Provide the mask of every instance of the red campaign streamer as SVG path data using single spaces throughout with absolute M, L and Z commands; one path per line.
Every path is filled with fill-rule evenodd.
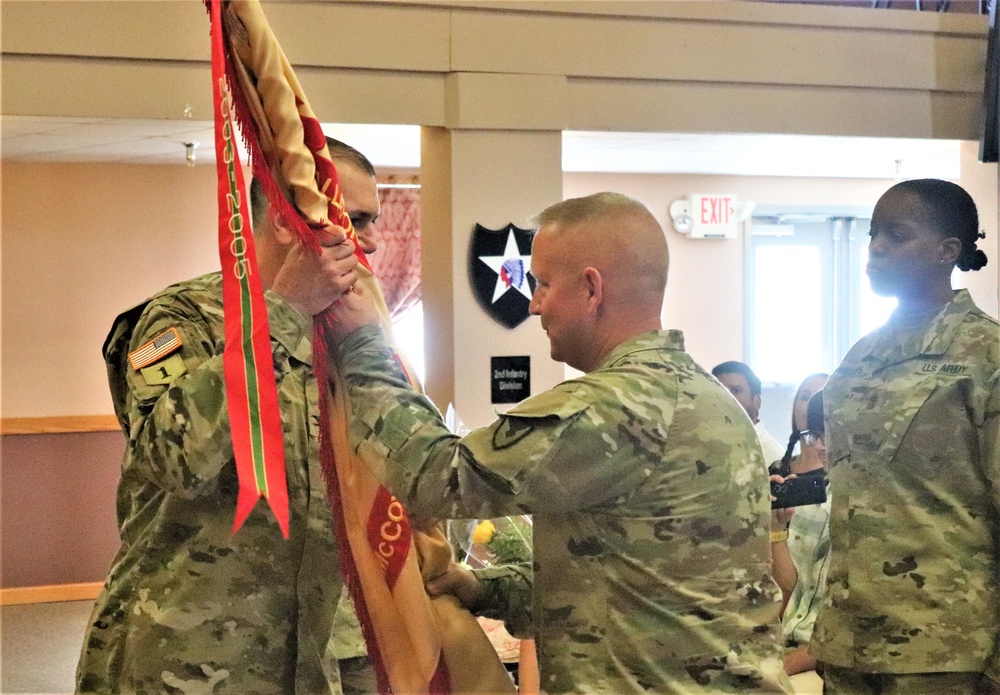
M 226 44 L 225 24 L 216 30 L 222 0 L 205 0 L 212 15 L 213 37 L 218 33 L 222 38 L 226 74 L 234 102 L 233 106 L 242 137 L 249 153 L 254 175 L 260 182 L 266 198 L 293 230 L 300 242 L 313 252 L 320 253 L 315 232 L 297 209 L 285 197 L 256 134 L 257 123 L 250 113 L 231 55 Z M 350 549 L 347 544 L 347 534 L 340 496 L 340 489 L 329 432 L 330 411 L 328 398 L 320 398 L 320 457 L 336 526 L 335 536 L 340 548 L 341 567 L 345 583 L 354 602 L 376 676 L 379 693 L 392 693 L 385 664 L 373 631 L 367 604 Z M 317 163 L 317 170 L 326 172 L 327 189 L 339 193 L 339 180 L 334 164 L 316 152 L 319 136 L 325 148 L 325 136 L 318 121 L 300 116 L 304 130 L 311 135 L 313 159 L 328 161 L 328 168 Z M 341 195 L 339 208 L 330 203 L 327 216 L 348 231 L 348 236 L 353 242 L 356 237 Z M 329 367 L 325 350 L 314 350 L 314 376 L 320 384 L 328 383 Z M 325 344 L 325 331 L 332 314 L 327 312 L 314 320 L 314 346 Z M 368 260 L 356 244 L 355 254 L 368 266 Z M 213 39 L 213 78 L 216 64 Z
M 212 17 L 213 51 L 213 83 L 221 84 L 215 68 L 221 61 L 232 92 L 233 106 L 241 134 L 249 152 L 254 176 L 259 180 L 268 202 L 276 208 L 292 229 L 301 243 L 314 252 L 320 252 L 315 232 L 297 209 L 285 198 L 259 143 L 255 129 L 257 125 L 247 108 L 240 81 L 236 78 L 231 56 L 225 44 L 225 25 L 221 23 L 221 0 L 206 0 Z M 366 601 L 351 551 L 347 547 L 347 536 L 338 479 L 329 432 L 329 399 L 320 398 L 320 457 L 337 528 L 335 535 L 341 550 L 341 567 L 347 587 L 354 603 L 373 665 L 380 693 L 392 694 L 386 666 L 373 631 Z M 325 136 L 318 121 L 299 115 L 304 131 L 304 139 L 316 162 L 317 180 L 325 182 L 323 191 L 329 197 L 328 219 L 347 230 L 349 239 L 355 243 L 355 254 L 363 265 L 371 269 L 367 257 L 356 242 L 356 235 L 347 213 L 335 166 L 322 153 L 325 148 Z M 326 345 L 326 333 L 333 319 L 332 309 L 315 318 L 313 346 Z M 328 382 L 330 372 L 325 350 L 314 350 L 314 375 L 320 385 Z M 442 664 L 435 675 L 433 693 L 449 692 L 447 673 Z M 216 56 L 216 36 L 223 52 L 220 62 Z M 282 486 L 285 498 L 287 520 L 287 490 Z M 256 494 L 250 501 L 250 508 L 256 501 Z M 241 500 L 244 487 L 241 473 Z M 223 190 L 220 171 L 220 196 Z M 238 517 L 242 509 L 238 500 Z
M 223 78 L 215 72 L 217 65 L 223 66 L 231 93 L 232 108 L 251 157 L 254 176 L 259 179 L 270 204 L 276 207 L 304 246 L 318 253 L 317 230 L 330 222 L 347 230 L 348 237 L 355 245 L 354 253 L 362 265 L 370 270 L 368 259 L 360 248 L 346 209 L 336 169 L 326 152 L 325 137 L 318 121 L 313 117 L 283 56 L 273 37 L 256 1 L 205 0 L 212 14 L 213 36 L 221 45 L 219 58 L 213 41 L 213 78 L 218 87 L 223 87 Z M 381 693 L 393 693 L 386 657 L 391 654 L 394 675 L 402 685 L 415 671 L 399 666 L 411 660 L 392 649 L 385 651 L 377 636 L 366 596 L 368 589 L 379 591 L 378 584 L 389 587 L 390 594 L 399 581 L 411 582 L 413 578 L 408 567 L 404 578 L 402 563 L 413 546 L 409 543 L 393 552 L 401 563 L 386 563 L 374 585 L 362 584 L 356 552 L 362 560 L 375 550 L 369 537 L 362 542 L 367 548 L 354 548 L 348 540 L 345 506 L 358 512 L 356 500 L 343 499 L 334 452 L 331 422 L 331 393 L 320 394 L 320 458 L 335 522 L 337 539 L 345 582 L 354 600 Z M 310 152 L 315 168 L 314 184 L 323 197 L 325 217 L 313 209 L 308 214 L 287 200 L 277 179 L 282 172 L 269 143 L 277 125 L 269 123 L 261 103 L 256 100 L 263 92 L 255 93 L 258 78 L 274 79 L 272 57 L 254 53 L 254 47 L 267 45 L 278 52 L 295 96 L 297 115 L 303 129 L 303 143 Z M 413 533 L 406 517 L 399 514 L 397 502 L 383 486 L 362 522 L 365 532 L 379 519 L 400 524 L 399 535 L 410 538 Z M 328 384 L 332 373 L 324 347 L 334 318 L 332 309 L 316 317 L 314 328 L 314 374 L 319 384 Z M 422 673 L 420 677 L 430 677 L 418 686 L 405 688 L 407 693 L 419 691 L 434 695 L 452 692 L 451 677 L 442 652 L 438 652 L 430 671 Z M 379 617 L 380 630 L 386 627 L 385 617 Z M 267 68 L 261 73 L 255 71 L 266 62 Z M 338 429 L 338 441 L 347 435 Z M 425 625 L 433 631 L 433 618 Z M 226 161 L 224 148 L 220 155 L 220 161 Z M 365 560 L 365 567 L 371 570 L 370 560 Z M 233 176 L 242 176 L 237 166 Z M 396 531 L 394 526 L 387 532 L 392 536 Z M 303 191 L 293 188 L 293 196 Z M 255 496 L 250 503 L 250 509 L 257 500 Z M 379 289 L 372 279 L 376 294 Z M 420 582 L 418 569 L 415 580 Z M 398 605 L 395 610 L 406 610 Z
M 236 151 L 231 113 L 233 104 L 226 80 L 226 63 L 219 1 L 211 3 L 213 94 L 219 213 L 219 249 L 223 281 L 225 344 L 223 357 L 227 402 L 230 418 L 239 489 L 233 532 L 238 531 L 261 496 L 265 496 L 285 539 L 289 534 L 289 516 L 282 429 L 271 351 L 266 308 L 249 221 L 246 190 Z

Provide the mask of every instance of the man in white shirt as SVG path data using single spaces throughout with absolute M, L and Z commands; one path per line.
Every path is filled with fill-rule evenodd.
M 747 364 L 737 361 L 726 361 L 713 368 L 712 373 L 729 391 L 745 411 L 754 425 L 766 462 L 770 465 L 784 456 L 786 447 L 768 433 L 758 416 L 761 404 L 761 381 Z

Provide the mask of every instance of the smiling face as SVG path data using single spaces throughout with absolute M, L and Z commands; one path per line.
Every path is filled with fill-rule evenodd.
M 877 203 L 872 216 L 869 247 L 869 258 L 866 270 L 874 293 L 881 296 L 897 297 L 902 300 L 919 298 L 927 294 L 929 289 L 948 281 L 952 268 L 949 258 L 946 239 L 936 228 L 924 202 L 911 191 L 896 188 L 888 191 Z M 951 243 L 958 243 L 953 237 Z
M 587 328 L 591 324 L 588 306 L 588 291 L 581 273 L 574 262 L 565 238 L 558 233 L 555 224 L 542 227 L 534 237 L 531 260 L 531 272 L 537 281 L 529 307 L 529 312 L 540 317 L 542 326 L 550 341 L 550 353 L 553 360 L 564 362 L 577 369 L 581 369 L 588 364 L 588 347 L 594 343 L 589 339 Z

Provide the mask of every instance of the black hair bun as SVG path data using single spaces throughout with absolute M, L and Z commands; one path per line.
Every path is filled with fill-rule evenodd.
M 962 254 L 956 265 L 962 271 L 976 271 L 987 265 L 988 259 L 984 251 L 980 249 L 973 247 L 970 252 Z

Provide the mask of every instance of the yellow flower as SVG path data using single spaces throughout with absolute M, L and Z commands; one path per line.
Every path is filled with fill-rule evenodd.
M 482 544 L 488 543 L 493 537 L 497 529 L 491 520 L 484 520 L 476 525 L 471 538 L 473 543 Z

